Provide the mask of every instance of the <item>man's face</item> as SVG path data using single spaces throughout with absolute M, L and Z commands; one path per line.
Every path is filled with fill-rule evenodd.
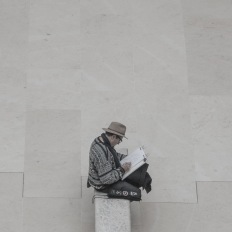
M 113 147 L 121 142 L 122 142 L 122 137 L 117 135 L 112 135 L 109 140 L 111 144 L 112 148 Z

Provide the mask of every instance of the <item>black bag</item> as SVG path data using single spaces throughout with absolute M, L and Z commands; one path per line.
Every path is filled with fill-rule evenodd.
M 108 190 L 108 197 L 111 198 L 126 199 L 132 201 L 141 201 L 141 190 L 138 188 L 130 184 L 125 181 L 119 181 L 109 187 Z
M 142 188 L 146 190 L 147 194 L 148 193 L 151 191 L 151 187 L 152 179 L 147 171 L 149 164 L 145 163 L 138 169 L 128 176 L 125 180 L 127 182 L 133 185 L 138 188 L 142 187 Z

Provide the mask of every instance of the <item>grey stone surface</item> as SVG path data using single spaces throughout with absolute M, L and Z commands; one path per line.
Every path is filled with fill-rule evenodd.
M 81 134 L 80 130 L 81 126 L 81 116 L 80 111 L 76 110 L 59 110 L 36 110 L 27 112 L 26 138 L 26 151 L 29 152 L 37 151 L 50 152 L 68 152 L 75 153 L 80 151 L 81 138 Z
M 1 199 L 4 198 L 22 199 L 23 191 L 23 173 L 0 173 L 0 187 L 1 185 L 0 192 L 0 197 Z
M 118 232 L 130 232 L 131 230 L 130 208 L 130 201 L 122 199 L 111 199 L 99 198 L 95 198 L 95 231 L 98 232 L 107 232 L 111 231 Z
M 133 228 L 139 228 L 139 225 L 140 227 L 142 223 L 141 222 L 141 208 L 140 210 L 141 203 L 136 201 L 130 203 L 131 217 L 131 222 L 132 232 L 133 232 Z
M 26 96 L 25 90 L 26 84 L 26 73 L 22 71 L 15 68 L 11 68 L 0 68 L 0 121 L 1 125 L 0 136 L 0 172 L 23 172 L 24 161 L 25 143 L 25 126 L 26 120 L 25 116 Z
M 24 204 L 23 209 L 24 218 L 23 220 L 24 228 L 24 232 L 34 232 L 49 231 L 64 232 L 62 231 L 69 232 L 82 232 L 81 227 L 81 203 L 79 199 L 57 198 L 24 198 L 23 203 Z
M 23 180 L 23 173 L 0 173 L 0 224 L 0 228 L 1 232 L 5 232 L 14 231 L 23 232 L 23 204 L 22 200 Z
M 23 227 L 23 205 L 22 198 L 8 198 L 2 197 L 0 194 L 0 209 L 1 207 L 0 214 L 0 226 L 1 232 L 7 232 L 11 231 L 24 232 Z
M 82 176 L 82 188 L 81 209 L 81 219 L 82 231 L 91 232 L 95 230 L 95 213 L 94 202 L 92 201 L 94 194 L 94 189 L 92 188 L 87 188 L 87 176 Z
M 78 110 L 80 109 L 81 99 L 80 86 L 81 74 L 80 70 L 60 69 L 32 69 L 28 70 L 27 75 L 27 109 L 31 110 L 34 109 L 65 109 Z
M 154 1 L 134 0 L 66 0 L 42 0 L 38 1 L 20 0 L 0 0 L 0 209 L 0 232 L 39 232 L 43 231 L 72 232 L 94 232 L 94 206 L 91 202 L 93 192 L 84 188 L 86 182 L 82 180 L 82 190 L 79 177 L 87 175 L 89 147 L 93 139 L 102 132 L 101 128 L 108 126 L 111 121 L 120 121 L 127 125 L 127 139 L 118 148 L 128 147 L 129 152 L 141 145 L 145 145 L 149 154 L 149 172 L 153 179 L 153 191 L 149 194 L 143 193 L 143 201 L 139 204 L 131 205 L 131 231 L 136 232 L 148 231 L 171 232 L 231 232 L 231 180 L 232 176 L 231 159 L 231 94 L 232 90 L 231 67 L 231 28 L 232 6 L 230 0 L 158 0 Z M 22 190 L 25 194 L 22 202 Z M 23 174 L 25 178 L 23 187 Z
M 143 230 L 142 226 L 132 225 L 131 231 L 134 232 L 143 232 Z
M 143 92 L 149 91 L 153 92 L 152 96 L 162 96 L 180 94 L 186 93 L 187 83 L 187 76 L 185 46 L 185 41 L 182 17 L 182 8 L 180 0 L 168 1 L 149 1 L 145 3 L 141 0 L 137 0 L 132 3 L 133 30 L 134 54 L 135 90 Z
M 232 182 L 198 182 L 197 186 L 198 192 L 198 204 L 162 203 L 141 203 L 141 211 L 142 225 L 143 231 L 147 231 L 174 232 L 186 231 L 193 232 L 206 232 L 210 231 L 217 232 L 219 231 L 228 232 L 232 229 L 231 216 L 231 210 L 232 204 L 231 200 Z
M 193 214 L 195 213 L 196 204 L 191 204 L 171 203 L 141 203 L 141 209 L 142 227 L 142 231 L 151 232 L 157 231 L 162 232 L 183 232 L 187 231 L 191 232 L 193 231 L 189 230 L 189 225 L 192 221 Z
M 232 217 L 231 211 L 232 203 L 231 195 L 232 193 L 232 182 L 198 182 L 198 200 L 199 204 L 195 208 L 194 214 L 189 222 L 189 232 L 201 232 L 210 231 L 215 232 L 220 231 L 227 232 L 231 231 L 232 225 L 231 217 Z
M 144 191 L 142 192 L 142 196 L 143 202 L 151 202 L 149 203 L 156 202 L 161 202 L 165 203 L 172 202 L 193 203 L 197 203 L 197 195 L 196 182 L 186 181 L 173 181 L 175 180 L 168 181 L 162 180 L 164 181 L 153 181 L 152 184 L 152 191 L 148 194 Z
M 205 1 L 198 0 L 194 1 L 188 0 L 182 0 L 186 43 L 186 51 L 188 63 L 189 87 L 190 93 L 194 95 L 232 95 L 232 83 L 231 74 L 232 70 L 231 66 L 232 58 L 231 59 L 232 47 L 229 45 L 232 38 L 231 24 L 232 18 L 232 9 L 231 2 L 226 0 L 218 1 L 205 0 Z
M 39 2 L 35 1 L 31 2 L 30 7 L 30 12 L 29 17 L 30 17 L 29 40 L 29 48 L 28 57 L 29 55 L 28 66 L 31 68 L 43 68 L 54 69 L 52 68 L 75 69 L 80 68 L 81 59 L 80 26 L 80 19 L 79 21 L 80 14 L 79 1 L 68 1 L 65 3 L 59 0 L 58 0 L 55 5 L 53 1 L 43 1 Z M 51 12 L 51 8 L 54 10 Z
M 13 1 L 7 1 L 3 0 L 0 4 L 1 4 L 0 11 L 0 29 L 1 33 L 0 44 L 0 48 L 1 52 L 0 57 L 0 68 L 5 67 L 11 68 L 15 68 L 19 71 L 24 71 L 27 66 L 28 49 L 28 30 L 30 18 L 29 15 L 29 0 Z
M 231 139 L 232 141 L 232 125 L 231 121 L 232 113 L 232 96 L 191 96 L 191 109 L 192 131 L 193 142 L 194 148 L 194 152 L 196 171 L 196 179 L 199 181 L 232 181 L 232 158 L 231 154 L 232 146 Z
M 81 198 L 81 187 L 80 164 L 80 153 L 62 152 L 38 152 L 29 152 L 25 154 L 25 161 L 24 184 L 24 197 L 56 197 L 77 198 Z

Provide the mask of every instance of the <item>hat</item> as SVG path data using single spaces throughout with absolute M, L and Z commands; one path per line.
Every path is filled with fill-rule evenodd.
M 126 138 L 127 139 L 127 137 L 125 137 L 125 134 L 126 130 L 126 126 L 120 123 L 116 122 L 111 122 L 110 126 L 107 128 L 101 128 L 105 131 L 116 135 L 122 136 Z

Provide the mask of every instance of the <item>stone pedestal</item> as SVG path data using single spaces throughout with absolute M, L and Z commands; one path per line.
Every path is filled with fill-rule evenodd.
M 129 200 L 121 199 L 115 199 L 109 198 L 104 194 L 95 191 L 95 197 L 94 195 L 95 201 L 95 232 L 131 232 L 131 225 L 130 206 L 130 202 Z

